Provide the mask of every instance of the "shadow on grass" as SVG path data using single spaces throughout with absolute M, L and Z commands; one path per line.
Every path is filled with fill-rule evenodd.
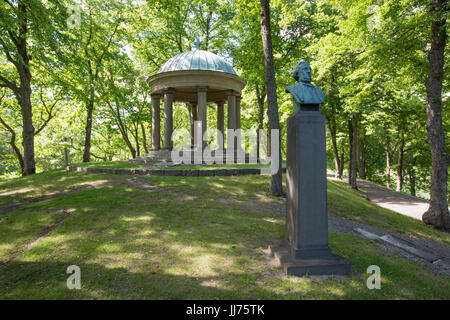
M 231 288 L 218 287 L 224 278 L 219 276 L 215 277 L 192 277 L 184 275 L 167 274 L 161 271 L 157 272 L 131 272 L 125 267 L 108 268 L 103 265 L 94 263 L 78 263 L 81 275 L 81 290 L 69 290 L 65 284 L 69 276 L 66 272 L 67 268 L 72 263 L 50 262 L 13 262 L 6 270 L 2 270 L 2 278 L 9 275 L 8 279 L 1 279 L 2 286 L 6 291 L 2 298 L 23 299 L 113 299 L 185 299 L 189 298 L 202 299 L 231 299 L 236 297 L 236 292 Z M 268 297 L 274 297 L 268 289 L 260 288 L 259 294 Z M 232 277 L 225 278 L 232 283 Z
M 64 191 L 71 187 L 77 186 L 87 182 L 92 182 L 100 180 L 109 180 L 117 178 L 117 175 L 77 173 L 61 170 L 54 170 L 18 178 L 13 180 L 9 180 L 4 182 L 0 182 L 0 205 L 23 200 L 29 199 L 33 197 L 40 196 L 47 192 L 54 191 Z
M 175 201 L 178 193 L 166 193 L 163 198 L 159 192 L 146 192 L 118 186 L 109 186 L 92 190 L 81 191 L 27 207 L 30 215 L 37 215 L 44 210 L 56 207 L 76 209 L 75 213 L 52 233 L 2 269 L 0 275 L 0 297 L 5 298 L 15 298 L 32 299 L 36 298 L 61 299 L 77 298 L 166 299 L 240 299 L 263 298 L 267 299 L 296 298 L 296 293 L 287 294 L 275 284 L 276 289 L 271 287 L 272 277 L 266 277 L 269 285 L 265 283 L 263 273 L 278 273 L 278 268 L 267 266 L 262 250 L 275 239 L 279 238 L 283 224 L 265 221 L 267 214 L 244 212 L 232 206 L 231 210 L 226 210 L 228 206 L 203 193 L 202 199 Z M 72 264 L 79 265 L 82 275 L 82 290 L 70 291 L 65 286 L 67 267 Z M 208 188 L 205 182 L 199 189 Z
M 200 178 L 154 177 L 147 180 L 160 188 L 157 192 L 148 192 L 118 185 L 114 185 L 77 192 L 29 206 L 22 210 L 33 217 L 53 208 L 74 209 L 75 213 L 51 234 L 34 245 L 25 253 L 0 270 L 0 297 L 16 299 L 197 299 L 349 299 L 398 297 L 413 298 L 442 296 L 429 281 L 443 279 L 427 275 L 421 283 L 416 275 L 423 271 L 419 267 L 412 278 L 419 283 L 409 285 L 408 272 L 413 264 L 402 265 L 380 257 L 380 250 L 364 241 L 346 237 L 337 237 L 333 243 L 338 244 L 339 251 L 362 271 L 375 260 L 382 268 L 387 289 L 381 293 L 365 289 L 365 280 L 359 277 L 342 282 L 330 281 L 323 283 L 306 279 L 292 280 L 280 277 L 278 268 L 268 263 L 263 251 L 270 244 L 284 237 L 284 218 L 255 208 L 248 209 L 241 204 L 250 199 L 256 199 L 256 192 L 266 192 L 267 179 L 263 177 L 210 177 Z M 66 270 L 69 265 L 78 265 L 81 270 L 82 290 L 68 290 L 66 286 Z M 396 280 L 405 287 L 397 287 Z

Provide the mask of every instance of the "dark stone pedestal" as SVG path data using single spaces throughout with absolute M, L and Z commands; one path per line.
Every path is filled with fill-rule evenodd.
M 287 121 L 287 168 L 286 172 L 287 186 L 287 209 L 286 224 L 287 240 L 285 244 L 278 247 L 271 248 L 272 253 L 278 257 L 282 266 L 288 274 L 300 276 L 307 274 L 320 275 L 334 274 L 339 275 L 348 274 L 352 267 L 338 256 L 334 255 L 328 245 L 327 181 L 326 176 L 326 154 L 325 119 L 318 110 L 318 106 L 309 105 L 293 114 Z
M 331 253 L 325 258 L 309 258 L 293 259 L 288 250 L 288 244 L 286 242 L 278 246 L 270 246 L 269 248 L 271 255 L 275 257 L 287 275 L 299 276 L 314 275 L 348 275 L 351 271 L 351 265 L 346 261 L 337 255 Z

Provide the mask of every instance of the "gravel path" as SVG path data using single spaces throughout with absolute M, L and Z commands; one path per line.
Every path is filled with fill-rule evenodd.
M 427 210 L 429 205 L 427 201 L 394 191 L 367 181 L 358 180 L 358 186 L 366 191 L 368 195 L 368 199 L 380 206 L 410 217 L 421 220 L 423 213 Z

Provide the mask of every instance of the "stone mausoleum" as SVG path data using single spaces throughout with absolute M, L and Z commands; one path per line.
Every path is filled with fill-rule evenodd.
M 205 132 L 208 126 L 215 128 L 225 137 L 224 123 L 225 103 L 227 115 L 227 129 L 240 129 L 241 125 L 240 110 L 241 92 L 247 83 L 238 76 L 232 65 L 223 58 L 211 52 L 200 49 L 201 41 L 195 40 L 195 49 L 176 55 L 165 62 L 156 74 L 148 78 L 147 82 L 152 91 L 151 99 L 152 109 L 152 150 L 148 156 L 158 158 L 158 155 L 168 154 L 173 147 L 173 143 L 171 139 L 173 131 L 173 102 L 184 102 L 190 108 L 191 128 L 191 144 L 193 148 L 199 146 L 194 146 L 193 135 L 194 129 L 194 121 L 201 121 L 201 133 Z M 215 104 L 217 108 L 217 124 L 207 124 L 208 104 Z M 161 137 L 160 110 L 162 106 L 164 110 L 163 137 L 161 147 Z M 164 101 L 161 107 L 161 100 Z

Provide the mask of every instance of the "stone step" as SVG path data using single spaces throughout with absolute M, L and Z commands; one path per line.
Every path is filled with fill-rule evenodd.
M 216 157 L 215 150 L 211 152 L 212 159 L 203 159 L 202 164 L 211 164 L 240 163 L 244 164 L 255 163 L 267 163 L 252 159 L 251 159 L 249 154 L 244 154 L 243 156 L 235 150 L 230 157 L 225 149 L 222 159 L 222 163 L 214 161 L 215 155 Z M 129 160 L 130 163 L 173 163 L 171 151 L 163 149 L 160 150 L 151 151 L 145 155 Z M 190 159 L 187 164 L 194 164 L 199 160 L 195 158 L 200 156 L 196 155 L 194 150 L 192 151 L 180 151 L 178 156 L 182 159 Z M 251 163 L 250 160 L 254 160 Z

